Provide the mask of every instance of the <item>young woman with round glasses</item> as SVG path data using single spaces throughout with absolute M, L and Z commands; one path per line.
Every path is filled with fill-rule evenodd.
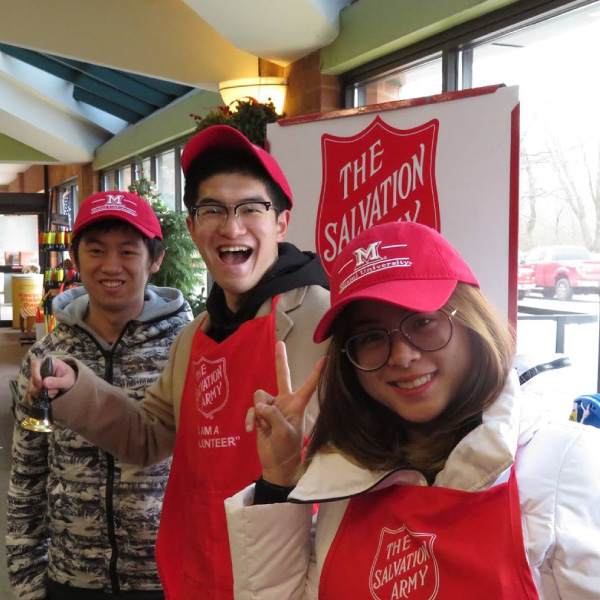
M 459 253 L 440 234 L 423 225 L 402 222 L 374 226 L 350 242 L 337 258 L 331 283 L 332 305 L 316 327 L 315 342 L 332 337 L 325 364 L 317 366 L 302 388 L 292 392 L 283 343 L 276 348 L 279 395 L 272 398 L 259 390 L 247 419 L 247 430 L 257 429 L 258 451 L 264 474 L 255 484 L 226 501 L 237 600 L 363 600 L 449 600 L 483 598 L 487 600 L 588 600 L 600 598 L 600 431 L 567 420 L 572 402 L 567 397 L 561 417 L 520 388 L 513 364 L 514 342 L 511 333 L 479 290 L 479 283 Z M 303 460 L 303 410 L 319 381 L 320 413 Z

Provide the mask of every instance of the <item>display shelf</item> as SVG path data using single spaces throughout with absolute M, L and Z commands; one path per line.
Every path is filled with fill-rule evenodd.
M 46 334 L 53 330 L 54 318 L 52 312 L 52 300 L 56 295 L 80 282 L 78 270 L 72 268 L 68 255 L 68 249 L 71 242 L 71 230 L 62 229 L 58 231 L 48 231 L 40 233 L 39 241 L 42 260 L 42 270 L 44 277 L 44 295 L 39 307 L 39 321 L 45 323 Z M 55 262 L 56 266 L 51 266 L 50 253 L 57 253 L 58 257 Z
M 67 251 L 71 241 L 71 231 L 66 230 L 64 231 L 49 231 L 40 233 L 40 237 L 39 241 L 41 250 L 58 251 Z
M 61 287 L 61 285 L 69 286 L 79 282 L 79 273 L 74 269 L 67 269 L 60 267 L 53 268 L 47 268 L 44 272 L 44 289 L 57 289 Z

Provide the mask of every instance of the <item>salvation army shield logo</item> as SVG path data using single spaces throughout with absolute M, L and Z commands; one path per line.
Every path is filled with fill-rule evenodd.
M 322 135 L 322 182 L 316 229 L 316 247 L 329 277 L 333 262 L 346 244 L 361 232 L 379 223 L 404 220 L 418 222 L 440 231 L 438 198 L 435 177 L 435 163 L 439 122 L 436 118 L 410 130 L 399 130 L 385 123 L 378 115 L 366 129 L 352 137 L 340 137 L 327 134 Z
M 405 598 L 412 600 L 432 600 L 437 597 L 439 586 L 439 569 L 433 550 L 435 534 L 417 533 L 410 531 L 404 524 L 400 529 L 392 530 L 384 527 L 381 531 L 378 549 L 371 568 L 369 584 L 372 597 L 376 600 L 393 600 Z
M 213 361 L 203 357 L 196 361 L 193 361 L 193 365 L 195 382 L 195 398 L 198 411 L 207 418 L 212 419 L 212 415 L 224 407 L 227 403 L 229 392 L 229 386 L 226 368 L 226 361 L 224 357 Z

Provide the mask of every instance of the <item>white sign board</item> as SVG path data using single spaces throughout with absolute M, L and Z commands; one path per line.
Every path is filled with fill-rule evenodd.
M 493 86 L 468 91 L 285 120 L 269 125 L 267 131 L 269 149 L 287 176 L 295 200 L 287 240 L 303 250 L 319 251 L 328 272 L 341 248 L 364 228 L 390 220 L 413 220 L 435 227 L 460 251 L 480 281 L 483 291 L 500 312 L 516 324 L 516 287 L 518 228 L 518 180 L 519 112 L 518 88 Z

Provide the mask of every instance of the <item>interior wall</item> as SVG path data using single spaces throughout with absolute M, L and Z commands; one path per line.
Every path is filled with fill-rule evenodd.
M 48 166 L 48 185 L 50 189 L 54 188 L 66 181 L 77 178 L 79 189 L 79 198 L 82 200 L 100 190 L 100 183 L 99 172 L 93 170 L 92 163 L 87 163 L 82 165 L 52 165 Z M 0 187 L 0 192 L 23 193 L 36 193 L 45 191 L 44 172 L 44 165 L 34 165 L 19 175 L 9 185 Z
M 24 172 L 19 174 L 14 180 L 7 185 L 5 191 L 13 193 L 37 193 L 44 190 L 44 165 L 33 165 Z
M 339 77 L 335 75 L 326 75 L 321 72 L 319 52 L 314 52 L 286 67 L 286 76 L 288 80 L 288 89 L 285 107 L 286 116 L 291 117 L 326 112 L 343 108 L 342 96 Z
M 99 172 L 95 172 L 91 163 L 87 163 L 82 165 L 68 165 L 50 166 L 48 170 L 49 188 L 51 189 L 73 178 L 77 178 L 79 189 L 79 198 L 82 200 L 100 190 Z

